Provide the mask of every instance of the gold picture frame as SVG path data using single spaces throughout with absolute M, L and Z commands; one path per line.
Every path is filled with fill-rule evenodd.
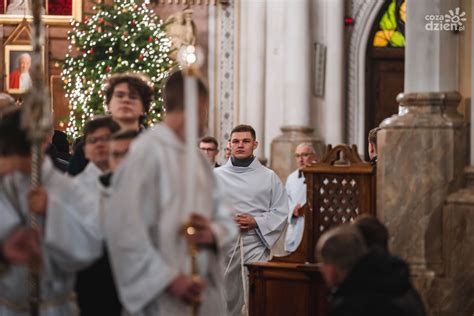
M 21 94 L 25 92 L 28 88 L 31 83 L 31 76 L 21 78 L 21 68 L 26 66 L 24 64 L 20 64 L 24 55 L 28 55 L 30 60 L 30 65 L 29 63 L 28 70 L 31 66 L 31 54 L 33 50 L 32 45 L 5 45 L 4 51 L 5 61 L 4 71 L 5 73 L 5 91 L 11 94 Z M 42 65 L 44 70 L 44 46 L 42 52 Z M 24 87 L 21 87 L 22 84 L 28 86 Z M 23 60 L 28 59 L 26 56 Z
M 57 24 L 60 25 L 69 24 L 72 18 L 77 21 L 82 21 L 82 1 L 78 0 L 71 0 L 71 11 L 72 9 L 71 15 L 54 15 L 44 14 L 43 19 L 44 23 L 53 25 Z M 16 14 L 6 14 L 7 9 L 9 0 L 0 0 L 0 1 L 4 1 L 4 14 L 0 14 L 0 24 L 16 24 L 25 18 L 26 18 L 28 22 L 32 22 L 32 15 Z M 47 6 L 47 0 L 45 2 Z

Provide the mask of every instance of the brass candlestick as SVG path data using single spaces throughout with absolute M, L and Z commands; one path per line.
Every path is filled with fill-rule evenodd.
M 188 245 L 188 250 L 191 260 L 191 273 L 193 280 L 199 280 L 200 276 L 199 276 L 197 259 L 198 251 L 197 246 L 193 243 L 189 242 Z M 193 227 L 191 223 L 185 225 L 185 234 L 189 236 L 191 236 L 195 235 L 196 231 L 197 230 Z M 200 302 L 195 300 L 192 304 L 192 310 L 191 315 L 194 316 L 198 316 L 199 312 Z

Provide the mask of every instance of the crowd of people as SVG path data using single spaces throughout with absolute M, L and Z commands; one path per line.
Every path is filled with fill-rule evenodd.
M 294 251 L 300 243 L 304 227 L 303 206 L 306 202 L 306 185 L 301 170 L 319 158 L 311 143 L 303 143 L 297 146 L 294 154 L 298 167 L 288 178 L 285 186 L 275 172 L 261 164 L 254 153 L 259 143 L 253 126 L 241 124 L 233 128 L 225 152 L 225 163 L 220 166 L 217 160 L 219 149 L 217 139 L 208 136 L 201 138 L 195 149 L 201 152 L 195 166 L 196 188 L 192 211 L 187 209 L 184 191 L 188 178 L 183 169 L 186 159 L 186 120 L 184 112 L 183 74 L 176 70 L 168 79 L 162 91 L 166 112 L 162 123 L 147 130 L 142 124 L 153 97 L 153 88 L 145 77 L 135 74 L 117 74 L 108 79 L 104 93 L 110 115 L 97 117 L 87 122 L 71 156 L 63 134 L 57 132 L 45 140 L 41 187 L 30 190 L 31 158 L 31 143 L 20 126 L 21 110 L 8 95 L 0 98 L 0 251 L 0 315 L 22 316 L 29 312 L 28 272 L 33 262 L 41 266 L 41 315 L 187 315 L 193 307 L 202 315 L 247 315 L 249 295 L 245 263 L 269 260 L 271 250 L 288 225 L 284 250 Z M 424 315 L 423 305 L 410 283 L 407 264 L 388 253 L 386 230 L 376 219 L 365 218 L 330 231 L 321 237 L 317 249 L 322 272 L 329 287 L 333 288 L 333 315 L 370 315 L 366 308 L 373 308 L 377 315 Z M 198 79 L 198 133 L 204 137 L 208 124 L 208 92 L 204 83 Z M 39 228 L 27 226 L 29 213 L 41 218 Z

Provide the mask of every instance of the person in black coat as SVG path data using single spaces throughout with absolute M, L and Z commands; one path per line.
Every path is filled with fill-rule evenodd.
M 324 233 L 318 242 L 317 249 L 318 257 L 321 262 L 321 271 L 326 282 L 332 290 L 330 316 L 370 316 L 374 315 L 395 316 L 422 316 L 426 315 L 424 308 L 419 296 L 410 283 L 408 266 L 404 261 L 391 255 L 381 247 L 377 246 L 367 248 L 363 237 L 356 227 L 348 225 L 343 225 Z

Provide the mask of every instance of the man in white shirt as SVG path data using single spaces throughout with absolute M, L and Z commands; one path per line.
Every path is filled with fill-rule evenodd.
M 100 255 L 101 239 L 94 222 L 93 205 L 85 192 L 66 176 L 55 170 L 50 159 L 45 156 L 41 169 L 41 177 L 42 187 L 30 191 L 31 173 L 31 145 L 27 139 L 25 132 L 20 129 L 20 110 L 15 110 L 3 116 L 0 115 L 0 231 L 0 244 L 8 241 L 12 232 L 26 226 L 28 214 L 33 211 L 39 218 L 41 240 L 40 305 L 41 315 L 52 316 L 75 315 L 77 311 L 73 290 L 75 272 L 91 262 Z M 19 264 L 21 262 L 10 262 L 7 271 L 0 275 L 0 315 L 11 316 L 25 315 L 29 310 L 29 288 L 28 267 Z
M 234 211 L 234 219 L 240 229 L 240 237 L 234 240 L 234 247 L 229 249 L 226 280 L 227 307 L 230 315 L 234 316 L 241 315 L 242 311 L 246 312 L 248 295 L 247 272 L 243 267 L 245 263 L 260 261 L 265 261 L 269 259 L 271 249 L 280 236 L 285 226 L 285 220 L 288 213 L 288 202 L 284 187 L 277 175 L 271 170 L 263 166 L 253 154 L 258 145 L 256 138 L 255 130 L 249 125 L 239 125 L 232 130 L 230 139 L 231 157 L 225 164 L 214 171 L 218 179 L 228 191 L 227 192 Z
M 288 252 L 292 252 L 296 250 L 300 243 L 304 230 L 304 218 L 300 208 L 306 203 L 307 187 L 305 182 L 305 178 L 301 171 L 305 167 L 315 161 L 317 157 L 314 147 L 311 143 L 300 143 L 295 150 L 295 158 L 297 163 L 298 169 L 293 172 L 288 176 L 285 187 L 288 197 L 289 208 L 288 221 L 289 224 L 287 229 L 284 246 L 284 250 Z
M 183 171 L 186 160 L 186 138 L 185 134 L 186 120 L 184 112 L 184 75 L 178 71 L 169 76 L 163 91 L 166 114 L 162 123 L 143 133 L 132 145 L 127 157 L 115 172 L 112 181 L 112 194 L 105 219 L 107 245 L 120 298 L 124 308 L 130 315 L 151 316 L 191 315 L 191 305 L 200 302 L 199 315 L 226 315 L 223 294 L 223 262 L 226 249 L 236 234 L 237 230 L 213 175 L 209 163 L 203 155 L 198 154 L 198 148 L 194 146 L 198 160 L 195 168 L 197 184 L 196 189 L 195 210 L 192 214 L 185 207 L 184 187 L 189 178 Z M 207 126 L 208 112 L 207 87 L 198 79 L 198 122 L 199 134 L 203 135 Z M 188 242 L 195 244 L 199 250 L 196 258 L 199 280 L 192 276 Z M 183 236 L 184 223 L 190 223 L 197 231 L 191 236 Z

